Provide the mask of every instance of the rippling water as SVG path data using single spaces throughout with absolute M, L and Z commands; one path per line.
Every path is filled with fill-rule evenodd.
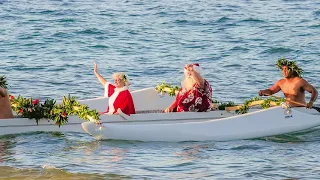
M 184 63 L 199 62 L 203 69 L 203 74 L 214 88 L 214 98 L 219 100 L 241 102 L 256 95 L 258 90 L 272 85 L 282 74 L 273 66 L 278 58 L 285 57 L 295 60 L 305 71 L 305 78 L 319 89 L 320 27 L 320 2 L 311 0 L 229 1 L 206 1 L 202 0 L 192 1 L 172 0 L 148 1 L 60 0 L 34 1 L 0 0 L 0 74 L 7 75 L 10 93 L 32 97 L 60 99 L 64 95 L 71 94 L 81 99 L 96 97 L 103 95 L 103 89 L 93 74 L 93 61 L 97 62 L 102 75 L 111 80 L 111 72 L 124 71 L 128 73 L 132 82 L 131 90 L 154 86 L 163 81 L 177 85 L 181 81 Z M 318 156 L 320 130 L 305 133 L 252 140 L 221 142 L 148 143 L 125 141 L 96 141 L 86 134 L 28 134 L 0 137 L 1 169 L 0 178 L 49 179 L 143 179 L 219 179 L 223 178 L 262 179 L 283 179 L 288 178 L 315 179 L 320 177 L 319 154 Z

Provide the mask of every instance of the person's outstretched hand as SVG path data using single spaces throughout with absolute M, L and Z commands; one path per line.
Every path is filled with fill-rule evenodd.
M 259 96 L 264 96 L 264 92 L 265 91 L 261 90 L 258 92 Z
M 97 72 L 98 66 L 97 68 L 97 64 L 98 63 L 94 62 L 94 72 Z

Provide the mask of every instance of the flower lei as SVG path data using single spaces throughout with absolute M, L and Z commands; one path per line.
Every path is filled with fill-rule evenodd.
M 279 99 L 275 98 L 268 98 L 263 100 L 262 98 L 256 97 L 251 98 L 253 99 L 247 100 L 241 105 L 239 106 L 238 107 L 235 111 L 237 114 L 244 114 L 248 112 L 250 107 L 254 102 L 258 102 L 259 100 L 259 103 L 263 109 L 269 108 L 272 105 L 280 105 L 281 103 L 287 101 L 283 98 Z M 174 87 L 164 82 L 163 82 L 159 84 L 158 84 L 155 89 L 160 93 L 162 94 L 167 93 L 171 96 L 175 96 L 178 91 L 179 91 L 179 87 L 177 86 Z M 228 107 L 235 107 L 237 106 L 234 102 L 230 101 L 226 102 L 220 102 L 217 100 L 212 100 L 212 104 L 213 103 L 217 104 L 217 108 L 220 110 L 225 110 L 227 106 Z
M 78 115 L 79 118 L 86 120 L 95 121 L 99 124 L 100 117 L 98 110 L 90 110 L 88 106 L 81 104 L 77 101 L 75 97 L 67 96 L 63 96 L 63 100 L 61 104 L 56 104 L 56 101 L 52 99 L 46 99 L 43 103 L 38 99 L 26 98 L 19 95 L 17 98 L 9 94 L 9 98 L 11 105 L 12 110 L 18 115 L 24 118 L 35 119 L 38 125 L 39 119 L 44 119 L 53 120 L 56 125 L 60 126 L 68 123 L 68 115 Z M 0 85 L 2 88 L 4 83 L 6 85 L 5 76 L 0 76 Z
M 304 72 L 302 69 L 297 66 L 296 61 L 292 61 L 288 60 L 285 58 L 281 58 L 277 61 L 276 65 L 281 71 L 283 66 L 287 66 L 288 68 L 289 73 L 291 73 L 295 72 L 298 76 L 298 77 L 302 77 L 302 76 Z

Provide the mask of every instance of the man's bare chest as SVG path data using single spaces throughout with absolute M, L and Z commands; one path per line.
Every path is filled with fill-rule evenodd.
M 303 93 L 303 89 L 300 83 L 298 82 L 286 82 L 282 84 L 281 83 L 280 87 L 283 92 L 287 94 L 297 95 L 301 93 Z

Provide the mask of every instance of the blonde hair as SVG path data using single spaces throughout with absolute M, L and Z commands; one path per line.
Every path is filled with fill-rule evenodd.
M 125 86 L 129 86 L 130 85 L 129 80 L 128 74 L 127 76 L 125 73 L 121 72 L 115 72 L 117 73 L 113 73 L 112 77 L 115 79 L 116 77 L 120 77 L 118 78 L 120 79 L 124 82 Z

